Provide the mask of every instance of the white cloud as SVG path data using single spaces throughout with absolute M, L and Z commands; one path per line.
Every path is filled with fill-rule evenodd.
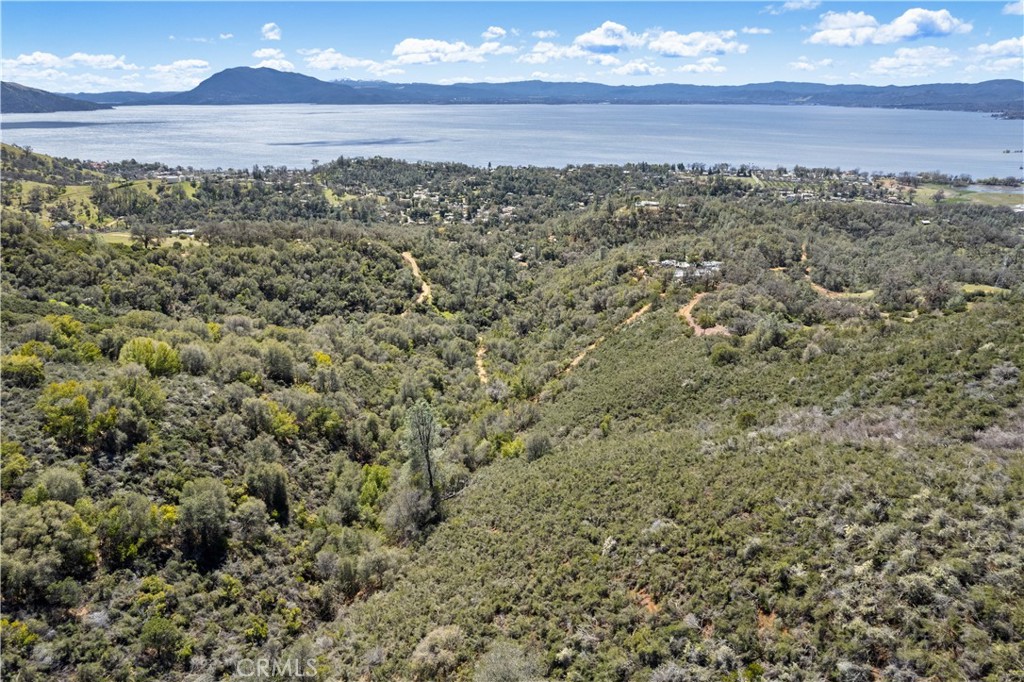
M 823 15 L 817 27 L 817 31 L 806 41 L 813 44 L 824 44 L 843 47 L 861 45 L 870 41 L 877 32 L 879 24 L 874 17 L 863 12 L 848 12 L 844 13 L 828 12 Z
M 580 58 L 586 59 L 589 63 L 604 66 L 617 66 L 622 62 L 612 54 L 593 53 L 575 45 L 560 45 L 550 42 L 542 41 L 535 44 L 530 52 L 519 57 L 517 61 L 529 64 L 543 64 L 554 60 Z
M 134 89 L 141 86 L 139 73 L 134 73 L 124 74 L 113 77 L 91 73 L 78 74 L 74 77 L 76 85 L 81 85 L 90 90 L 115 90 Z
M 4 80 L 18 82 L 25 85 L 42 81 L 51 82 L 56 82 L 70 77 L 69 73 L 53 68 L 46 68 L 22 67 L 12 68 L 4 65 Z
M 228 40 L 233 38 L 235 36 L 231 33 L 221 33 L 218 37 L 222 40 Z
M 714 57 L 707 57 L 698 60 L 696 63 L 688 64 L 678 68 L 677 71 L 685 73 L 696 73 L 700 74 L 709 73 L 721 73 L 727 71 L 726 67 L 719 64 L 718 58 Z
M 741 30 L 742 33 L 752 35 L 768 35 L 772 33 L 772 30 L 767 28 L 753 27 L 743 27 Z
M 209 63 L 204 60 L 198 59 L 186 59 L 175 61 L 169 64 L 151 66 L 151 70 L 158 73 L 168 73 L 192 70 L 201 70 L 209 68 Z
M 76 52 L 65 59 L 65 63 L 70 64 L 80 64 L 90 68 L 128 70 L 131 71 L 139 70 L 141 67 L 126 62 L 124 56 L 118 57 L 108 54 L 91 54 Z
M 1014 2 L 1010 2 L 1005 5 L 1002 10 L 1002 13 L 1008 15 L 1024 15 L 1024 0 L 1017 0 Z
M 974 56 L 974 63 L 968 66 L 965 70 L 969 72 L 983 71 L 997 73 L 1009 72 L 1014 73 L 1018 76 L 1024 68 L 1024 36 L 1020 37 L 1007 39 L 990 44 L 981 44 L 971 49 Z
M 951 66 L 958 59 L 949 49 L 932 46 L 918 48 L 903 48 L 897 49 L 893 56 L 880 58 L 870 63 L 870 71 L 876 74 L 900 77 L 915 77 L 926 76 L 941 68 Z
M 511 54 L 517 52 L 516 48 L 491 41 L 485 42 L 478 46 L 472 46 L 462 41 L 452 42 L 434 39 L 406 38 L 393 48 L 392 55 L 396 58 L 393 63 L 404 65 L 413 64 L 474 62 L 485 62 L 487 55 Z
M 17 67 L 28 66 L 50 68 L 56 68 L 62 66 L 64 62 L 59 56 L 51 53 L 37 51 L 30 54 L 20 54 L 17 58 L 11 59 L 4 59 L 2 63 L 5 69 Z
M 577 36 L 573 41 L 573 45 L 587 51 L 602 54 L 615 53 L 629 48 L 642 46 L 645 41 L 644 36 L 633 34 L 623 25 L 610 21 L 605 21 L 602 25 L 595 29 Z
M 771 14 L 776 15 L 791 11 L 808 10 L 817 8 L 820 4 L 820 0 L 789 0 L 780 6 L 772 5 L 767 6 L 764 11 Z
M 866 44 L 888 44 L 921 38 L 971 32 L 971 24 L 955 17 L 947 10 L 928 10 L 920 8 L 911 8 L 888 24 L 880 24 L 876 18 L 863 12 L 828 12 L 822 15 L 814 33 L 806 42 L 810 43 L 844 47 L 860 46 Z
M 638 59 L 629 62 L 611 70 L 611 73 L 623 76 L 636 76 L 640 75 L 649 76 L 657 75 L 665 73 L 666 69 L 652 64 L 646 60 Z
M 539 31 L 534 31 L 531 35 L 535 38 L 542 40 L 552 39 L 559 36 L 558 32 L 553 30 L 537 30 Z
M 271 59 L 266 59 L 256 64 L 254 68 L 268 68 L 280 71 L 289 72 L 295 69 L 294 64 L 286 59 L 278 58 L 273 58 Z
M 746 53 L 748 46 L 732 39 L 736 38 L 736 32 L 732 30 L 715 32 L 694 32 L 687 34 L 681 34 L 674 31 L 667 31 L 662 33 L 649 42 L 648 48 L 664 56 L 675 57 L 695 57 L 705 54 Z
M 783 4 L 782 8 L 786 11 L 807 10 L 814 9 L 820 5 L 820 0 L 791 0 Z
M 190 89 L 199 83 L 209 69 L 209 63 L 200 59 L 184 59 L 175 61 L 169 64 L 160 64 L 153 66 L 150 70 L 161 86 L 170 89 Z
M 948 35 L 956 33 L 966 33 L 972 30 L 972 25 L 955 17 L 946 9 L 936 11 L 919 8 L 914 8 L 907 11 L 892 22 L 881 26 L 874 42 L 881 44 L 887 44 L 907 40 Z
M 809 59 L 805 56 L 802 56 L 796 61 L 788 63 L 790 68 L 799 71 L 812 72 L 824 68 L 832 67 L 833 63 L 832 59 L 825 59 L 814 61 Z
M 276 41 L 281 40 L 282 29 L 277 24 L 273 22 L 265 23 L 261 30 L 263 40 L 269 40 Z
M 305 55 L 305 63 L 312 68 L 320 70 L 344 70 L 352 68 L 367 68 L 371 65 L 377 63 L 372 60 L 351 57 L 338 52 L 332 48 L 324 50 L 317 49 L 311 50 L 299 50 L 300 54 Z
M 979 55 L 986 56 L 1020 56 L 1024 51 L 1024 36 L 1020 37 L 1007 39 L 991 44 L 981 44 L 973 48 L 972 51 Z
M 623 25 L 610 21 L 606 21 L 597 28 L 577 36 L 570 45 L 557 44 L 544 39 L 557 36 L 556 31 L 537 31 L 532 34 L 542 39 L 534 45 L 531 51 L 519 57 L 517 61 L 530 64 L 541 64 L 560 59 L 585 59 L 590 63 L 608 67 L 621 65 L 622 61 L 614 55 L 630 48 L 643 46 L 647 40 L 646 34 L 641 35 L 632 33 Z
M 976 72 L 980 70 L 995 73 L 1001 73 L 1010 72 L 1018 77 L 1024 68 L 1024 58 L 1018 57 L 1009 57 L 1011 58 L 990 59 L 968 66 L 965 70 L 969 72 Z
M 368 59 L 361 59 L 345 55 L 330 48 L 325 50 L 316 49 L 306 50 L 299 50 L 300 54 L 304 55 L 306 64 L 311 68 L 319 70 L 337 70 L 364 69 L 377 76 L 402 74 L 403 70 L 388 62 L 379 62 Z
M 264 48 L 256 50 L 252 53 L 252 57 L 259 59 L 280 58 L 284 58 L 285 56 L 284 52 L 279 49 L 273 48 Z
M 38 51 L 30 54 L 21 54 L 16 58 L 2 60 L 4 69 L 18 69 L 24 67 L 41 67 L 45 69 L 70 68 L 82 67 L 87 68 L 109 70 L 137 71 L 143 68 L 134 64 L 128 63 L 123 55 L 119 57 L 111 54 L 93 54 L 77 52 L 63 58 L 51 53 Z
M 486 41 L 494 40 L 502 38 L 508 33 L 504 28 L 496 26 L 490 26 L 487 30 L 482 33 L 482 38 Z

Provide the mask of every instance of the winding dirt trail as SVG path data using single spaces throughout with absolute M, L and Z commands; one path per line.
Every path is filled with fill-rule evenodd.
M 636 311 L 620 324 L 615 327 L 615 331 L 630 325 L 634 323 L 651 309 L 651 305 L 649 302 Z
M 709 328 L 703 328 L 696 322 L 692 316 L 692 309 L 706 296 L 707 292 L 702 292 L 696 294 L 688 303 L 681 307 L 677 313 L 692 329 L 695 337 L 700 336 L 732 336 L 727 328 L 721 325 L 717 325 Z
M 601 336 L 572 359 L 567 367 L 563 371 L 563 373 L 567 373 L 572 369 L 578 366 L 585 358 L 587 354 L 595 349 L 605 340 L 605 336 Z
M 478 339 L 477 343 L 478 343 L 475 356 L 475 360 L 478 377 L 481 384 L 484 385 L 488 383 L 488 376 L 484 364 L 484 359 L 487 349 L 483 343 L 482 339 Z
M 411 252 L 406 251 L 401 254 L 402 258 L 408 263 L 416 279 L 420 282 L 421 292 L 415 301 L 416 304 L 425 303 L 432 303 L 432 292 L 430 284 L 423 278 L 417 262 Z
M 568 372 L 579 365 L 591 351 L 595 349 L 605 340 L 606 336 L 601 336 L 572 359 L 562 372 L 563 374 Z M 612 331 L 616 332 L 634 323 L 650 310 L 652 306 L 649 302 L 633 313 L 625 320 L 616 326 Z
M 801 247 L 801 257 L 800 261 L 804 266 L 804 278 L 815 292 L 824 297 L 832 299 L 847 298 L 864 298 L 866 294 L 869 298 L 873 292 L 865 292 L 865 294 L 858 294 L 846 292 L 841 292 L 830 290 L 821 285 L 814 282 L 811 278 L 811 268 L 805 264 L 808 260 L 807 242 L 805 240 Z

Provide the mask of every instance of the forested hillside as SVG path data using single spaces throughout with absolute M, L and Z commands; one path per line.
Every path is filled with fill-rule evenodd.
M 276 679 L 369 680 L 839 680 L 1014 679 L 1024 668 L 1024 403 L 1024 217 L 999 196 L 969 195 L 952 178 L 883 178 L 833 170 L 658 166 L 481 169 L 460 165 L 341 159 L 308 170 L 201 171 L 127 162 L 108 166 L 44 157 L 5 145 L 2 232 L 2 650 L 4 678 L 25 680 L 206 680 L 243 678 L 256 660 L 276 661 Z

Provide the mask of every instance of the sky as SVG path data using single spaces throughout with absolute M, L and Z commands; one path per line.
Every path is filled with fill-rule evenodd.
M 0 0 L 1 78 L 54 92 L 145 91 L 187 90 L 219 70 L 239 66 L 263 66 L 329 80 L 378 80 L 438 83 L 526 80 L 579 81 L 639 85 L 665 82 L 728 85 L 776 81 L 902 85 L 935 82 L 965 82 L 1024 77 L 1024 0 L 989 2 L 822 2 L 818 0 L 778 0 L 774 2 L 155 2 L 31 2 Z

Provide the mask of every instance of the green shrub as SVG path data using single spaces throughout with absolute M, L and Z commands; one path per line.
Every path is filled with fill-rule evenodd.
M 102 503 L 97 522 L 97 535 L 100 545 L 101 555 L 106 563 L 114 567 L 130 565 L 141 554 L 146 550 L 157 534 L 157 521 L 156 510 L 148 498 L 138 493 L 124 492 Z
M 214 567 L 220 563 L 227 548 L 227 517 L 228 503 L 226 489 L 220 481 L 210 478 L 206 478 L 186 483 L 182 491 L 181 503 L 178 515 L 178 520 L 184 554 L 195 561 L 204 570 Z
M 249 547 L 254 548 L 263 543 L 268 538 L 268 517 L 265 504 L 262 500 L 250 498 L 240 503 L 235 511 L 235 519 L 238 525 L 240 535 L 239 539 Z
M 119 360 L 120 364 L 137 363 L 145 367 L 154 376 L 161 376 L 175 374 L 181 370 L 181 362 L 177 352 L 165 342 L 146 337 L 136 337 L 123 344 L 119 354 Z
M 260 644 L 266 641 L 269 631 L 267 621 L 263 618 L 259 616 L 252 616 L 250 620 L 250 626 L 244 630 L 244 636 L 246 640 L 252 643 Z
M 291 384 L 294 380 L 295 360 L 291 349 L 281 342 L 274 340 L 268 340 L 263 343 L 263 363 L 266 376 L 272 380 L 280 383 Z
M 188 373 L 194 375 L 203 375 L 210 371 L 212 364 L 212 357 L 208 350 L 203 346 L 199 344 L 187 344 L 181 348 L 179 354 L 182 367 Z
M 739 361 L 740 355 L 740 351 L 729 344 L 720 342 L 715 344 L 712 348 L 710 359 L 713 365 L 720 366 L 734 364 Z
M 542 671 L 538 662 L 519 646 L 507 641 L 498 641 L 493 644 L 477 663 L 473 676 L 473 682 L 534 682 L 542 678 Z
M 464 658 L 463 647 L 465 636 L 461 628 L 457 626 L 443 626 L 435 629 L 428 633 L 419 643 L 414 650 L 410 659 L 410 666 L 417 678 L 425 680 L 443 679 L 455 672 Z
M 0 487 L 5 491 L 11 491 L 29 468 L 29 460 L 25 457 L 21 445 L 12 441 L 3 441 L 0 445 Z
M 94 569 L 96 564 L 96 540 L 92 529 L 73 508 L 62 502 L 48 501 L 39 504 L 5 503 L 4 508 L 4 522 L 2 542 L 4 561 L 4 569 L 0 576 L 4 598 L 15 604 L 28 602 L 41 596 L 50 585 L 66 577 L 85 577 Z
M 74 470 L 58 467 L 52 467 L 44 471 L 40 477 L 38 485 L 42 488 L 45 494 L 44 499 L 60 501 L 72 506 L 80 498 L 84 495 L 84 486 L 80 475 Z
M 173 664 L 178 656 L 178 652 L 185 640 L 185 635 L 177 625 L 167 618 L 161 616 L 157 616 L 145 621 L 139 636 L 139 643 L 145 656 L 164 666 L 169 666 Z
M 44 429 L 59 441 L 71 445 L 83 445 L 88 437 L 90 423 L 90 408 L 89 401 L 85 394 L 85 385 L 74 380 L 45 386 L 36 406 L 44 413 Z
M 289 520 L 288 475 L 281 463 L 261 462 L 251 466 L 246 472 L 245 481 L 248 494 L 263 501 L 272 518 L 286 526 Z
M 7 355 L 0 358 L 0 373 L 5 381 L 17 386 L 28 387 L 34 387 L 42 384 L 45 378 L 42 360 L 34 355 Z
M 552 448 L 550 440 L 548 436 L 544 434 L 532 434 L 527 440 L 525 446 L 525 453 L 528 460 L 533 461 L 545 456 L 550 453 Z

